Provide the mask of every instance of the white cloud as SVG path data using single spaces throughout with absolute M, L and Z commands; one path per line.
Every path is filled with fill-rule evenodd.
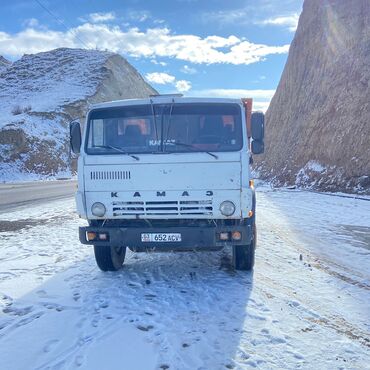
M 269 106 L 270 102 L 263 102 L 255 100 L 253 102 L 253 111 L 261 111 L 266 112 Z
M 176 87 L 177 91 L 181 92 L 185 92 L 190 90 L 191 88 L 191 83 L 190 81 L 182 80 L 176 80 L 175 76 L 166 73 L 160 72 L 154 72 L 152 73 L 147 73 L 145 76 L 146 80 L 150 83 L 152 83 L 162 85 L 170 84 Z
M 205 97 L 228 98 L 234 98 L 238 99 L 243 98 L 253 98 L 253 110 L 256 111 L 257 110 L 266 111 L 275 92 L 275 90 L 268 90 L 258 89 L 254 90 L 242 89 L 206 89 L 202 90 L 193 90 L 187 95 L 197 97 Z
M 155 59 L 152 59 L 151 62 L 152 63 L 156 65 L 167 66 L 167 63 L 162 61 L 160 61 L 160 62 Z
M 219 23 L 223 24 L 240 23 L 246 23 L 246 21 L 250 21 L 250 15 L 248 18 L 247 14 L 247 10 L 243 8 L 239 8 L 241 9 L 224 10 L 220 11 L 208 12 L 203 14 L 202 17 L 203 22 L 207 23 L 210 21 Z
M 257 77 L 258 78 L 254 80 L 253 83 L 260 83 L 262 81 L 266 80 L 267 78 L 266 76 L 262 75 L 261 75 Z
M 151 83 L 162 84 L 171 84 L 175 83 L 175 77 L 166 73 L 158 72 L 154 72 L 152 73 L 147 73 L 145 76 L 146 80 Z
M 242 89 L 203 89 L 205 90 L 192 91 L 193 96 L 197 95 L 200 96 L 214 97 L 233 98 L 246 98 L 250 97 L 256 99 L 260 99 L 270 100 L 273 96 L 276 90 L 268 90 L 258 89 L 254 90 Z
M 212 11 L 210 12 L 204 12 L 201 16 L 203 23 L 207 23 L 212 22 L 219 25 L 239 24 L 240 25 L 279 26 L 287 29 L 291 32 L 295 32 L 297 28 L 300 13 L 303 0 L 259 0 L 259 1 L 251 3 L 239 8 Z
M 180 92 L 186 92 L 190 90 L 192 85 L 191 85 L 190 81 L 182 80 L 180 80 L 175 83 L 175 85 L 176 89 Z
M 143 22 L 151 18 L 152 18 L 151 13 L 148 11 L 144 11 L 146 10 L 140 11 L 133 10 L 128 13 L 129 20 L 130 19 L 133 21 Z
M 39 26 L 39 22 L 38 19 L 34 18 L 29 18 L 31 19 L 28 19 L 24 22 L 23 23 L 24 26 L 29 27 L 37 27 Z
M 197 70 L 195 68 L 191 67 L 187 66 L 189 65 L 185 65 L 179 70 L 182 72 L 186 74 L 196 74 L 197 72 Z
M 92 13 L 88 15 L 88 18 L 91 22 L 96 23 L 110 21 L 115 19 L 116 17 L 114 13 L 115 12 L 108 12 L 104 13 L 102 12 L 98 12 L 96 13 Z
M 161 19 L 155 19 L 154 18 L 153 23 L 156 24 L 162 25 L 166 23 L 165 20 Z
M 155 58 L 160 57 L 168 57 L 199 64 L 210 64 L 221 63 L 239 65 L 246 65 L 264 60 L 269 54 L 284 54 L 288 52 L 290 45 L 272 46 L 261 44 L 256 44 L 232 35 L 228 37 L 223 37 L 211 35 L 203 38 L 197 35 L 185 34 L 180 35 L 174 34 L 167 28 L 150 28 L 143 32 L 134 27 L 124 32 L 120 27 L 101 23 L 86 23 L 65 32 L 28 28 L 16 34 L 0 33 L 0 54 L 16 57 L 26 53 L 33 53 L 48 50 L 59 47 L 85 47 L 105 49 L 135 57 Z
M 263 20 L 264 21 L 259 22 L 259 24 L 264 25 L 271 25 L 287 27 L 291 32 L 295 32 L 298 26 L 299 14 L 295 13 L 290 15 L 284 16 L 280 16 L 267 19 Z
M 135 23 L 137 23 L 150 22 L 155 25 L 160 25 L 163 27 L 166 22 L 164 21 L 166 20 L 154 18 L 151 12 L 147 10 L 127 10 L 126 14 L 122 17 L 130 22 Z
M 11 35 L 4 32 L 0 32 L 0 54 L 16 57 L 26 53 L 29 54 L 50 50 L 61 46 L 70 47 L 75 47 L 78 45 L 72 40 L 73 36 L 70 34 L 65 34 L 61 32 L 46 30 L 37 30 L 30 28 L 13 35 Z

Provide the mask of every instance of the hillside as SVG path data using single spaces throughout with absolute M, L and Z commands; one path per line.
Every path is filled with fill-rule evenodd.
M 89 106 L 94 103 L 119 99 L 144 97 L 156 92 L 124 58 L 114 53 L 91 50 L 61 48 L 47 52 L 24 56 L 19 60 L 11 64 L 0 62 L 7 67 L 0 74 L 0 180 L 15 180 L 19 178 L 29 178 L 59 174 L 69 170 L 68 122 L 77 117 L 81 122 Z
M 0 54 L 0 74 L 4 72 L 7 67 L 12 63 L 6 59 L 2 56 Z
M 278 185 L 297 185 L 325 190 L 370 193 L 370 22 L 370 1 L 360 0 L 354 2 L 338 0 L 305 0 L 297 31 L 291 45 L 287 62 L 279 84 L 266 115 L 266 154 L 261 158 L 256 158 L 257 166 L 262 176 L 271 180 Z

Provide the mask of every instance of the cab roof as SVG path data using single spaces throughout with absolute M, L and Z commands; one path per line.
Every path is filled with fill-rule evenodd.
M 174 102 L 178 104 L 185 103 L 220 103 L 237 104 L 241 105 L 242 103 L 241 99 L 219 98 L 193 97 L 183 97 L 176 95 L 158 95 L 150 97 L 141 99 L 129 99 L 113 101 L 101 103 L 96 104 L 92 105 L 91 109 L 107 108 L 134 105 L 157 104 L 169 104 Z

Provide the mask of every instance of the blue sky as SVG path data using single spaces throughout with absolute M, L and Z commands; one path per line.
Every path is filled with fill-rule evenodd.
M 14 61 L 26 53 L 33 53 L 61 47 L 74 47 L 106 49 L 122 54 L 160 93 L 182 92 L 188 96 L 255 97 L 255 108 L 265 110 L 276 88 L 287 57 L 288 48 L 292 40 L 302 6 L 303 0 L 236 0 L 232 1 L 210 0 L 174 0 L 154 1 L 128 0 L 124 1 L 70 0 L 3 0 L 0 6 L 0 55 Z

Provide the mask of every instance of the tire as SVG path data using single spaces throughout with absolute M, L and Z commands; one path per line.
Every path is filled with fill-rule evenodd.
M 255 251 L 257 239 L 257 235 L 256 224 L 253 225 L 252 238 L 250 245 L 233 246 L 233 264 L 235 269 L 240 270 L 249 271 L 253 269 L 255 260 Z
M 102 271 L 116 271 L 122 268 L 123 263 L 125 258 L 126 251 L 126 247 L 101 246 L 94 245 L 94 249 L 95 259 L 98 266 Z

